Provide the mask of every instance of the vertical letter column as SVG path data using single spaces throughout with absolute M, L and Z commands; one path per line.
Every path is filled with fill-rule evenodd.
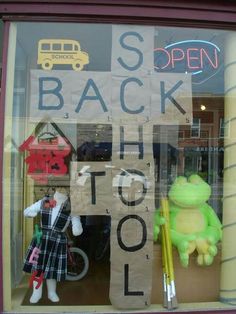
M 152 126 L 146 125 L 136 125 L 113 125 L 113 152 L 112 156 L 113 172 L 113 191 L 114 199 L 112 208 L 111 245 L 111 269 L 110 298 L 113 305 L 119 308 L 143 308 L 149 306 L 150 302 L 152 283 L 152 261 L 153 239 L 153 222 L 154 200 L 153 166 L 152 143 Z

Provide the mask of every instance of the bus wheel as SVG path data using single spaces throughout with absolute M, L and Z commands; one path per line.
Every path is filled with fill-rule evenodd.
M 49 59 L 45 60 L 44 60 L 42 64 L 42 68 L 45 70 L 51 70 L 53 66 L 52 62 L 50 61 L 52 60 L 47 60 Z
M 83 68 L 85 66 L 78 61 L 75 61 L 72 65 L 73 70 L 77 71 L 81 71 Z

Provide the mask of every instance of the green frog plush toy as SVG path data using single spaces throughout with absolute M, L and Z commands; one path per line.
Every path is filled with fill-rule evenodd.
M 170 215 L 170 231 L 172 244 L 177 248 L 180 258 L 181 264 L 185 267 L 187 267 L 189 263 L 189 255 L 196 250 L 198 254 L 197 259 L 197 263 L 202 266 L 212 264 L 214 257 L 217 253 L 217 242 L 221 240 L 222 236 L 222 225 L 214 211 L 207 203 L 211 193 L 211 188 L 201 177 L 196 174 L 192 174 L 188 179 L 182 176 L 176 178 L 169 191 L 168 196 Z M 160 216 L 160 210 L 157 210 L 155 214 L 154 233 L 154 240 L 157 240 L 161 224 L 165 223 L 164 218 Z

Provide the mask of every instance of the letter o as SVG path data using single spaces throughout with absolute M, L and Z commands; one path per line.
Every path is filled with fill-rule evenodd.
M 158 48 L 154 49 L 155 54 L 154 61 L 154 68 L 156 68 L 158 70 L 162 70 L 169 66 L 171 59 L 171 57 L 169 53 L 166 49 L 162 48 Z M 162 60 L 162 65 L 158 63 L 158 60 Z M 157 53 L 160 53 L 159 57 L 158 55 L 157 57 Z
M 125 251 L 132 252 L 134 252 L 143 248 L 147 240 L 147 230 L 145 221 L 139 216 L 137 215 L 131 214 L 133 215 L 128 215 L 122 218 L 119 222 L 117 228 L 117 238 L 119 246 Z M 142 227 L 142 238 L 140 243 L 136 245 L 132 246 L 129 247 L 125 245 L 123 241 L 122 242 L 121 233 L 122 225 L 123 225 L 125 221 L 129 220 L 130 219 L 135 219 L 139 221 Z
M 118 188 L 118 193 L 120 197 L 120 198 L 123 203 L 124 204 L 128 206 L 132 206 L 139 205 L 144 199 L 145 195 L 147 191 L 147 189 L 143 183 L 143 196 L 142 196 L 138 199 L 133 201 L 129 201 L 125 199 L 122 195 L 122 186 L 119 185 Z M 144 175 L 141 171 L 134 169 L 127 169 L 126 171 L 132 174 L 136 174 L 142 177 L 144 177 Z M 127 173 L 123 171 L 121 174 L 121 176 L 126 174 Z

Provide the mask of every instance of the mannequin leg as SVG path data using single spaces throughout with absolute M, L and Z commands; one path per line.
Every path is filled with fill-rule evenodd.
M 47 279 L 46 282 L 47 282 L 48 298 L 53 302 L 58 302 L 59 300 L 59 298 L 56 292 L 56 280 L 54 279 Z
M 41 299 L 42 295 L 42 290 L 43 284 L 42 282 L 40 286 L 37 290 L 36 287 L 38 283 L 37 281 L 33 281 L 33 294 L 32 294 L 30 299 L 30 303 L 36 303 Z

